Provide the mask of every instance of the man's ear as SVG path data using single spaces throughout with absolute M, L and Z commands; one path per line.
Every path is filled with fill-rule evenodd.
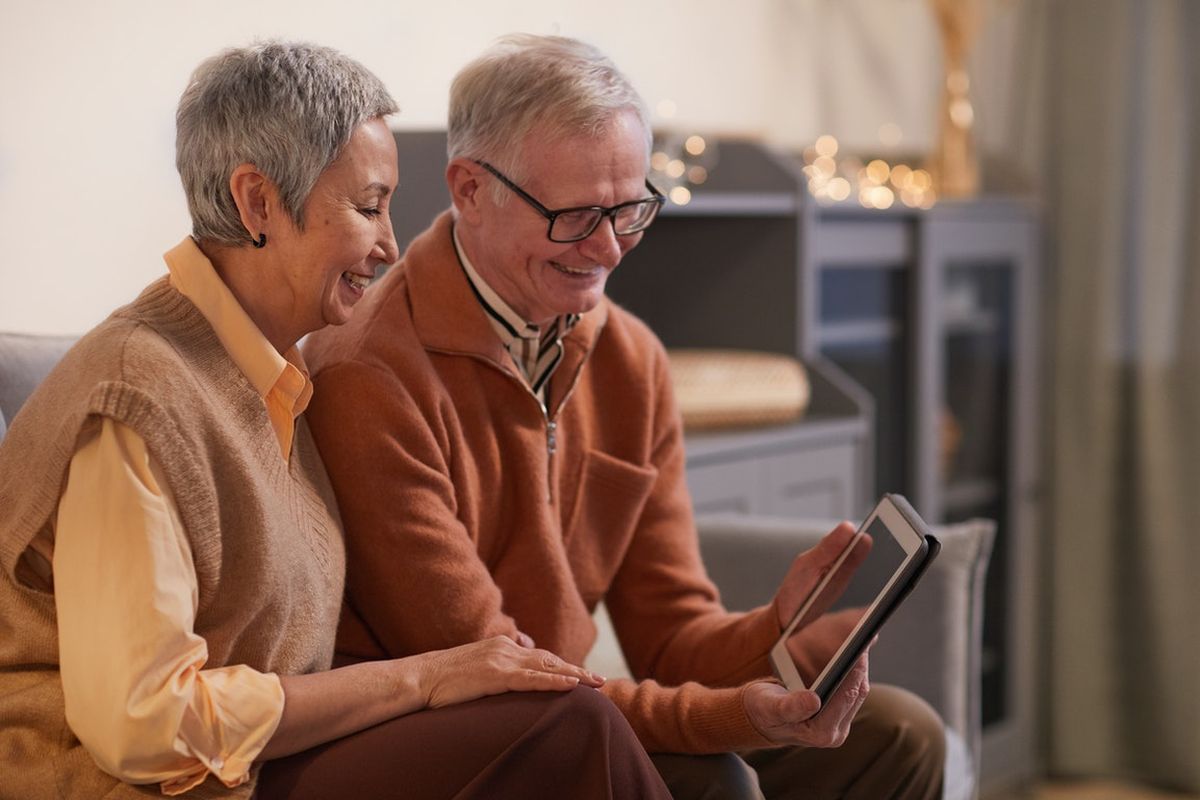
M 480 206 L 484 199 L 482 195 L 482 181 L 483 169 L 470 159 L 464 158 L 454 158 L 447 166 L 445 176 L 451 199 L 460 218 L 471 224 L 477 224 L 480 220 Z
M 271 202 L 276 199 L 274 184 L 251 163 L 239 164 L 232 172 L 229 181 L 229 187 L 248 237 L 252 241 L 258 241 L 261 234 L 268 233 L 275 209 Z

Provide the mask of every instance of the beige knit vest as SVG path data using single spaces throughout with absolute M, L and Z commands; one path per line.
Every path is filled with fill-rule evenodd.
M 344 552 L 333 493 L 304 419 L 299 419 L 290 463 L 284 462 L 262 400 L 228 356 L 202 314 L 163 277 L 78 342 L 32 396 L 12 422 L 0 452 L 0 798 L 70 798 L 160 796 L 157 786 L 130 787 L 101 772 L 67 726 L 64 716 L 53 595 L 24 586 L 16 577 L 16 564 L 33 537 L 52 522 L 76 440 L 91 417 L 112 417 L 138 432 L 165 473 L 191 545 L 200 592 L 194 631 L 206 640 L 209 653 L 206 669 L 242 663 L 260 671 L 293 674 L 329 669 L 343 588 Z M 250 797 L 254 781 L 230 791 L 211 777 L 187 797 Z M 97 568 L 121 570 L 119 551 Z

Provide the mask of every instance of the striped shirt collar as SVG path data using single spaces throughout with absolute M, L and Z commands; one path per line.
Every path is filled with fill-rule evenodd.
M 564 314 L 543 326 L 534 325 L 522 318 L 477 272 L 464 251 L 455 228 L 453 232 L 453 239 L 458 258 L 474 294 L 484 311 L 491 325 L 538 399 L 544 402 L 545 387 L 563 357 L 562 338 L 579 322 L 580 314 Z

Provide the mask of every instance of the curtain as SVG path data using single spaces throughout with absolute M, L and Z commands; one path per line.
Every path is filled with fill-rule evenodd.
M 1049 493 L 1044 529 L 1046 579 L 1041 593 L 1046 613 L 1044 709 L 1048 771 L 1061 776 L 1108 776 L 1140 780 L 1192 792 L 1200 791 L 1200 54 L 1200 4 L 1192 0 L 1056 0 L 1041 5 L 1047 34 L 1045 144 L 1042 179 L 1048 214 L 1047 324 L 1049 334 L 1047 378 Z

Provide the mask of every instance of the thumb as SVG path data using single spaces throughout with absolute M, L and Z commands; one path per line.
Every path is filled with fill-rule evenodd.
M 529 635 L 522 632 L 518 632 L 515 641 L 521 648 L 533 649 L 535 645 L 533 639 Z
M 788 692 L 781 704 L 781 709 L 790 722 L 801 722 L 809 719 L 817 714 L 821 708 L 821 702 L 819 696 L 814 692 L 806 690 Z

